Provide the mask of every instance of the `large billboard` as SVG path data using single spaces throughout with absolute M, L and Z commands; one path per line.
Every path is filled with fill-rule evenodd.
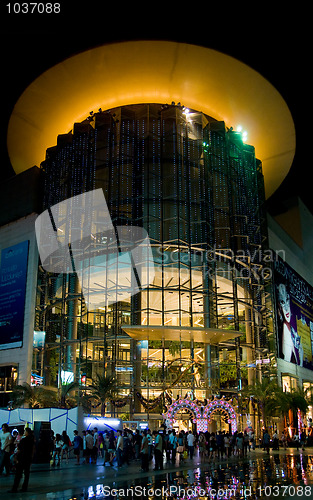
M 278 357 L 294 364 L 313 370 L 313 361 L 312 357 L 313 345 L 313 287 L 311 286 L 283 260 L 277 256 L 274 260 L 274 272 L 275 294 L 278 317 Z
M 28 253 L 29 241 L 24 241 L 13 246 L 6 248 L 1 251 L 0 271 L 0 350 L 3 349 L 21 347 L 23 342 L 24 313 L 25 305 Z

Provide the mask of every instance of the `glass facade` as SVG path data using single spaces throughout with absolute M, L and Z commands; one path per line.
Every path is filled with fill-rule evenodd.
M 267 352 L 272 329 L 271 295 L 265 286 L 267 267 L 264 258 L 267 242 L 264 208 L 264 188 L 261 164 L 255 157 L 254 148 L 244 143 L 240 134 L 201 112 L 186 109 L 181 105 L 141 104 L 92 113 L 86 121 L 75 125 L 70 133 L 58 137 L 57 145 L 49 150 L 41 167 L 44 172 L 44 210 L 59 202 L 93 189 L 102 188 L 115 227 L 129 225 L 143 227 L 149 235 L 155 272 L 153 282 L 145 289 L 133 296 L 119 300 L 122 279 L 118 277 L 105 285 L 116 295 L 116 302 L 103 307 L 87 308 L 79 280 L 75 274 L 50 274 L 39 267 L 35 330 L 45 332 L 45 348 L 41 351 L 34 348 L 33 371 L 49 385 L 60 385 L 68 377 L 81 382 L 81 391 L 85 393 L 97 373 L 112 375 L 118 382 L 118 398 L 106 408 L 112 414 L 129 413 L 130 417 L 142 413 L 159 414 L 170 401 L 189 392 L 191 398 L 203 400 L 213 395 L 235 395 L 241 387 L 251 381 L 253 366 L 258 356 Z M 214 341 L 214 335 L 229 333 L 226 340 Z M 64 215 L 64 231 L 70 219 L 69 214 Z M 140 336 L 135 332 L 140 326 Z

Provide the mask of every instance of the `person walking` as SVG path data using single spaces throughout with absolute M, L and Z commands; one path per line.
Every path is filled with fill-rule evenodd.
M 21 491 L 26 492 L 28 488 L 30 469 L 34 452 L 34 439 L 32 430 L 30 428 L 26 427 L 24 432 L 24 436 L 18 444 L 18 451 L 16 455 L 16 469 L 13 487 L 10 492 L 14 493 L 16 492 L 23 474 L 24 472 L 24 479 Z
M 93 446 L 92 450 L 91 459 L 92 463 L 96 464 L 97 462 L 98 453 L 99 443 L 99 436 L 98 429 L 99 428 L 95 427 L 93 433 Z
M 127 464 L 128 466 L 130 463 L 130 462 L 132 450 L 131 442 L 127 429 L 125 429 L 123 435 L 123 462 Z
M 61 454 L 61 459 L 63 462 L 63 458 L 66 457 L 66 463 L 68 463 L 70 446 L 70 439 L 65 430 L 62 433 L 62 438 L 63 442 Z
M 113 466 L 113 461 L 115 456 L 116 448 L 116 442 L 113 429 L 111 430 L 108 437 L 108 446 L 109 464 L 111 466 Z
M 89 463 L 88 452 L 87 447 L 86 436 L 87 434 L 85 430 L 83 430 L 82 433 L 82 441 L 83 459 L 83 464 L 88 463 Z
M 205 434 L 202 432 L 200 432 L 199 437 L 199 443 L 198 441 L 199 448 L 199 452 L 200 462 L 204 462 L 205 460 L 206 445 L 206 441 Z
M 188 434 L 187 437 L 187 443 L 189 455 L 190 459 L 192 459 L 194 454 L 194 445 L 195 437 L 191 430 Z
M 98 455 L 100 458 L 104 458 L 104 454 L 105 446 L 103 434 L 101 431 L 98 436 L 98 445 L 99 443 L 98 451 Z
M 6 470 L 6 475 L 8 476 L 10 472 L 10 457 L 12 438 L 11 434 L 10 434 L 8 425 L 5 422 L 2 426 L 2 432 L 0 433 L 1 453 L 0 462 L 1 460 L 0 467 L 0 473 L 1 475 L 5 467 Z
M 134 447 L 135 455 L 135 459 L 138 460 L 140 459 L 140 453 L 142 437 L 139 432 L 139 429 L 136 429 L 136 430 L 133 441 L 134 441 Z
M 269 454 L 270 444 L 270 436 L 266 428 L 263 435 L 263 444 L 264 448 L 267 452 L 267 454 Z
M 147 430 L 148 446 L 148 457 L 149 463 L 152 459 L 153 455 L 153 439 L 151 434 L 151 430 L 149 429 Z
M 216 443 L 215 434 L 216 433 L 212 432 L 209 439 L 209 453 L 210 453 L 209 457 L 210 459 L 215 458 L 216 450 Z
M 178 442 L 175 430 L 173 429 L 171 434 L 169 436 L 169 442 L 171 453 L 171 460 L 174 465 L 176 458 L 176 456 Z
M 155 469 L 153 470 L 163 470 L 163 440 L 161 435 L 160 432 L 154 431 L 155 441 L 154 449 L 155 461 Z
M 236 442 L 238 452 L 238 456 L 242 458 L 243 456 L 244 440 L 243 435 L 241 432 L 237 435 Z
M 248 449 L 250 445 L 250 440 L 249 436 L 246 431 L 244 431 L 243 438 L 243 455 L 246 456 L 247 456 Z M 250 449 L 249 450 L 250 452 Z
M 185 449 L 184 442 L 184 436 L 182 432 L 180 432 L 178 436 L 178 443 L 177 450 L 179 457 L 179 463 L 181 463 L 184 459 L 183 454 Z
M 284 432 L 282 432 L 281 439 L 282 445 L 285 450 L 286 450 L 287 444 L 287 440 Z
M 149 453 L 148 444 L 147 432 L 145 429 L 142 433 L 141 450 L 141 469 L 143 472 L 147 472 L 149 470 L 149 466 L 148 453 Z
M 226 459 L 230 457 L 230 449 L 231 451 L 230 444 L 230 438 L 228 433 L 226 433 L 224 439 L 224 443 Z
M 77 430 L 74 430 L 73 448 L 74 454 L 76 457 L 76 464 L 79 465 L 80 463 L 80 452 L 82 448 L 82 439 L 79 435 Z
M 273 450 L 279 450 L 279 437 L 277 431 L 275 431 L 272 437 L 273 443 Z
M 93 463 L 93 458 L 94 440 L 93 436 L 92 431 L 88 430 L 86 436 L 86 457 L 87 463 L 90 463 L 90 459 L 91 459 L 91 463 Z
M 62 437 L 58 432 L 55 437 L 54 444 L 53 458 L 52 467 L 56 466 L 54 465 L 60 466 L 61 455 L 62 447 L 64 443 Z
M 171 451 L 170 437 L 172 433 L 172 432 L 170 429 L 167 433 L 166 431 L 163 437 L 164 445 L 164 450 L 165 448 L 167 462 L 169 462 L 170 461 Z
M 117 433 L 116 451 L 117 465 L 119 467 L 121 467 L 123 464 L 123 438 L 122 434 L 120 430 L 118 430 Z

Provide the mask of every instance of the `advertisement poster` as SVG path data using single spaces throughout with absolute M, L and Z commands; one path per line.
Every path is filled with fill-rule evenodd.
M 23 342 L 24 310 L 25 304 L 27 269 L 29 241 L 24 241 L 1 251 L 0 272 L 0 350 L 11 348 L 21 347 Z
M 287 361 L 309 369 L 313 370 L 313 361 L 312 357 L 313 343 L 313 287 L 311 286 L 285 262 L 281 258 L 276 257 L 274 270 L 275 294 L 278 317 L 278 357 Z

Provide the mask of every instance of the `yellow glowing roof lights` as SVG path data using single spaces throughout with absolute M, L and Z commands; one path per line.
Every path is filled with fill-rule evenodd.
M 180 102 L 187 108 L 201 111 L 219 120 L 223 120 L 228 128 L 242 122 L 249 131 L 249 143 L 256 147 L 256 155 L 263 163 L 266 192 L 267 197 L 280 185 L 290 168 L 295 153 L 295 131 L 293 121 L 287 105 L 277 90 L 256 71 L 232 57 L 205 47 L 182 43 L 163 41 L 131 41 L 100 46 L 68 58 L 40 75 L 22 94 L 16 104 L 9 123 L 7 141 L 9 154 L 14 170 L 18 173 L 42 162 L 45 158 L 46 148 L 56 145 L 57 135 L 65 133 L 72 129 L 73 123 L 81 121 L 89 115 L 90 110 L 108 109 L 122 105 L 151 102 L 160 103 Z

